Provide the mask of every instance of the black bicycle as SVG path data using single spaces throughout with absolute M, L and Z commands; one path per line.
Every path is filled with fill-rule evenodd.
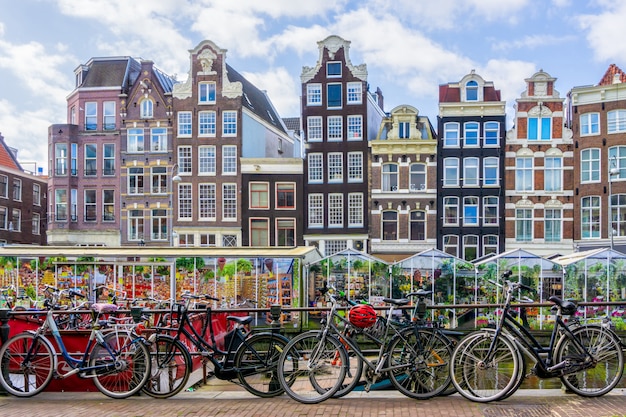
M 253 320 L 253 316 L 228 316 L 227 320 L 233 327 L 224 337 L 225 350 L 219 349 L 213 328 L 211 307 L 207 305 L 199 331 L 193 326 L 189 309 L 191 300 L 206 300 L 219 301 L 219 299 L 206 295 L 183 294 L 183 302 L 175 305 L 169 317 L 170 327 L 161 326 L 155 327 L 156 333 L 150 337 L 152 362 L 152 376 L 142 391 L 155 398 L 167 398 L 175 395 L 185 388 L 193 367 L 192 355 L 200 357 L 202 361 L 213 364 L 215 378 L 233 382 L 237 381 L 249 392 L 260 397 L 272 397 L 283 393 L 276 372 L 277 361 L 289 340 L 277 331 L 248 331 L 247 327 Z M 186 346 L 194 347 L 195 351 L 191 354 Z M 206 337 L 208 331 L 210 342 Z

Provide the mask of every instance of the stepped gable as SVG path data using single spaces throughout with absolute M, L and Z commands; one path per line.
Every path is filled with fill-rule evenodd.
M 626 74 L 618 66 L 614 64 L 610 64 L 607 70 L 600 81 L 598 85 L 610 85 L 615 83 L 616 76 L 618 76 L 621 83 L 626 82 Z

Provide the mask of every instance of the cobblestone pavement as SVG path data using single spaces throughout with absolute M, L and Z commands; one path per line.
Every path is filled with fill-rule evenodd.
M 527 417 L 545 416 L 572 417 L 584 416 L 603 417 L 626 416 L 626 389 L 617 389 L 601 398 L 584 398 L 571 394 L 564 394 L 559 389 L 529 390 L 520 390 L 505 401 L 483 404 L 470 402 L 457 394 L 447 397 L 439 397 L 424 401 L 419 401 L 407 398 L 395 391 L 379 391 L 367 393 L 352 393 L 342 399 L 331 399 L 316 405 L 301 404 L 285 396 L 268 399 L 258 398 L 240 390 L 219 391 L 201 388 L 192 392 L 184 392 L 173 398 L 162 400 L 153 399 L 144 395 L 122 400 L 111 399 L 99 393 L 78 393 L 44 392 L 32 398 L 16 398 L 9 396 L 0 396 L 0 417 L 91 416 L 122 417 L 157 416 L 161 417 L 176 416 L 262 417 L 279 416 L 322 416 L 326 417 L 417 416 L 442 417 L 446 416 L 463 417 L 476 416 L 499 417 L 504 416 Z

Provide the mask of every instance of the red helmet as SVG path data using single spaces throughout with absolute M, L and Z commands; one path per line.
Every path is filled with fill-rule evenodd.
M 371 305 L 363 304 L 358 305 L 354 306 L 349 310 L 348 317 L 349 320 L 352 325 L 359 328 L 366 328 L 370 327 L 375 324 L 377 316 L 376 312 Z

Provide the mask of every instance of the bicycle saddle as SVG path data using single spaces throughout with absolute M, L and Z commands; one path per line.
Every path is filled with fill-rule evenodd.
M 410 300 L 409 300 L 405 298 L 399 299 L 383 298 L 383 302 L 396 305 L 398 306 L 402 306 L 406 305 L 410 303 Z
M 94 311 L 100 314 L 103 313 L 108 313 L 117 311 L 118 307 L 118 306 L 114 304 L 104 303 L 94 303 L 91 307 Z
M 243 325 L 248 324 L 252 322 L 253 318 L 252 316 L 246 316 L 242 317 L 238 316 L 227 316 L 226 319 L 237 323 Z
M 548 298 L 548 302 L 549 301 L 553 303 L 560 308 L 563 315 L 572 315 L 576 312 L 577 306 L 574 302 L 570 301 L 566 301 L 561 299 L 558 297 L 553 295 Z
M 420 297 L 424 297 L 428 295 L 432 294 L 432 290 L 428 290 L 420 289 L 418 290 L 407 294 L 407 297 L 417 296 Z

